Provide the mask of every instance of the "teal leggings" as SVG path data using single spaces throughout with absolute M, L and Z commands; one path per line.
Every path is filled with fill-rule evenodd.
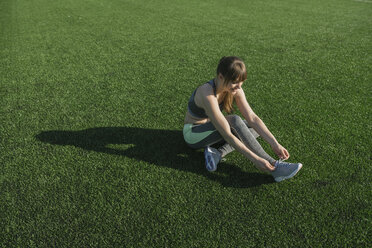
M 193 149 L 198 149 L 218 144 L 222 145 L 217 149 L 221 152 L 222 157 L 235 150 L 231 145 L 227 143 L 216 129 L 210 121 L 206 123 L 197 125 L 189 124 L 184 124 L 183 134 L 185 142 Z M 261 157 L 267 160 L 271 163 L 275 161 L 272 157 L 265 152 L 262 147 L 256 139 L 259 135 L 254 129 L 249 127 L 247 121 L 242 119 L 239 115 L 229 115 L 225 117 L 229 124 L 233 134 L 242 141 L 244 145 L 256 154 Z

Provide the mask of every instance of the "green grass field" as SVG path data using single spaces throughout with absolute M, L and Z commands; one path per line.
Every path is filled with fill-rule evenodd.
M 0 0 L 0 247 L 367 247 L 371 244 L 372 194 L 371 182 L 372 138 L 372 1 L 334 0 L 249 0 L 245 1 L 229 0 L 78 0 Z M 291 154 L 290 162 L 302 162 L 304 167 L 295 178 L 276 184 L 270 175 L 259 172 L 254 165 L 237 152 L 230 154 L 215 173 L 205 171 L 202 151 L 191 150 L 184 143 L 182 135 L 183 122 L 189 96 L 196 87 L 214 77 L 218 59 L 234 54 L 244 60 L 248 69 L 248 78 L 243 86 L 249 103 L 279 141 Z M 269 154 L 275 155 L 261 138 L 262 144 Z

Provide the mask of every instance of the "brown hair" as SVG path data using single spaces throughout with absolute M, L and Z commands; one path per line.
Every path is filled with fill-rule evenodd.
M 222 93 L 219 102 L 219 104 L 223 103 L 223 108 L 227 113 L 231 113 L 233 109 L 233 102 L 234 98 L 230 91 L 225 90 L 229 85 L 230 82 L 238 82 L 245 81 L 247 77 L 247 73 L 245 65 L 243 61 L 239 57 L 233 56 L 227 57 L 222 57 L 219 62 L 217 69 L 217 77 L 221 73 L 224 78 L 224 81 L 221 88 L 217 89 L 217 93 Z

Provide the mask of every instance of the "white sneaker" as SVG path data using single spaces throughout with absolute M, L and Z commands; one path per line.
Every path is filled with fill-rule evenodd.
M 204 151 L 205 162 L 206 168 L 208 171 L 212 172 L 217 170 L 217 164 L 220 162 L 221 158 L 221 153 L 216 149 L 212 147 L 207 146 Z
M 271 173 L 274 178 L 276 182 L 280 182 L 286 179 L 288 179 L 296 175 L 298 171 L 302 168 L 302 164 L 300 163 L 290 163 L 284 162 L 281 160 L 275 162 L 275 170 Z

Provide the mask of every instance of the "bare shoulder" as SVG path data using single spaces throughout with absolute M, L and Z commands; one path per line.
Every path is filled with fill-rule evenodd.
M 215 98 L 214 93 L 213 87 L 210 85 L 206 83 L 202 85 L 198 88 L 198 89 L 195 96 L 195 102 L 197 106 L 202 107 L 204 108 L 204 104 L 207 99 L 210 98 Z
M 243 88 L 241 88 L 238 90 L 237 91 L 234 97 L 236 99 L 246 99 L 245 94 Z
M 238 90 L 234 96 L 234 98 L 235 102 L 239 105 L 241 103 L 247 103 L 247 101 L 244 90 L 242 88 Z
M 214 95 L 214 91 L 213 88 L 210 84 L 206 83 L 202 85 L 198 88 L 198 93 L 199 91 L 200 95 L 205 96 L 212 95 L 210 94 Z

